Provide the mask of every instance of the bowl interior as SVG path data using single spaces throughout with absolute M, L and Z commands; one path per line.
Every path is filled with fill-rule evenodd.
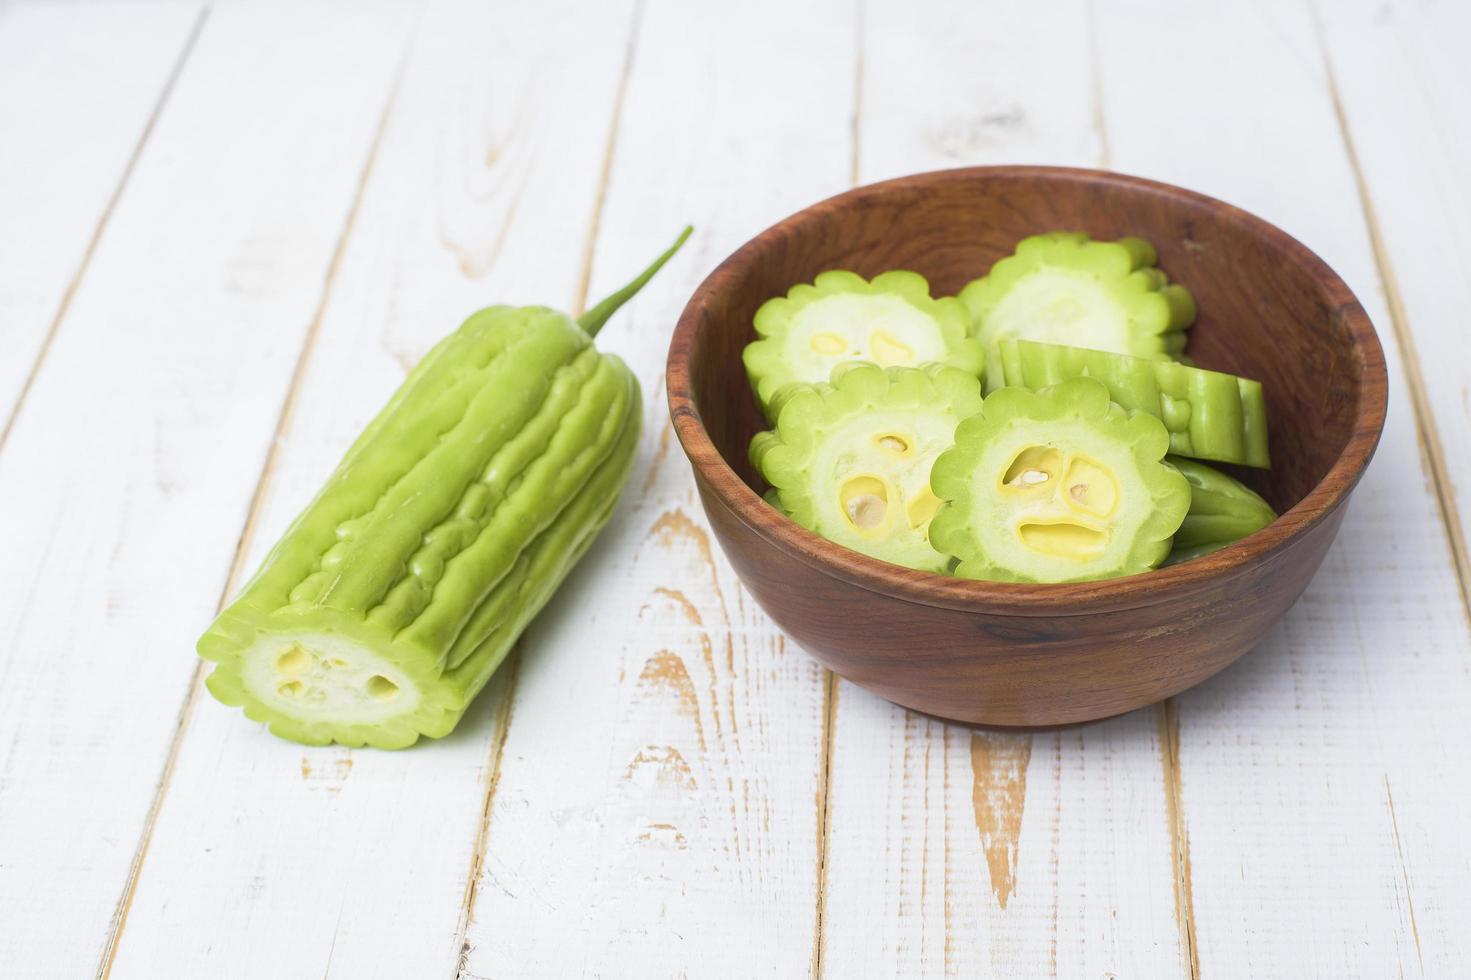
M 756 491 L 763 485 L 746 458 L 750 438 L 764 427 L 741 365 L 741 349 L 754 338 L 752 319 L 761 302 L 830 269 L 849 269 L 867 277 L 892 269 L 911 269 L 927 277 L 935 295 L 952 295 L 1033 233 L 1078 229 L 1100 239 L 1139 234 L 1156 245 L 1162 270 L 1193 293 L 1199 310 L 1187 351 L 1199 366 L 1259 379 L 1265 388 L 1273 469 L 1267 471 L 1226 467 L 1284 513 L 1325 477 L 1352 436 L 1365 363 L 1344 310 L 1354 299 L 1323 264 L 1285 234 L 1244 212 L 1198 195 L 1146 181 L 1084 171 L 1002 168 L 942 172 L 873 185 L 821 203 L 763 233 L 711 278 L 719 287 L 706 290 L 705 322 L 692 338 L 689 362 L 693 401 L 710 438 L 727 463 Z

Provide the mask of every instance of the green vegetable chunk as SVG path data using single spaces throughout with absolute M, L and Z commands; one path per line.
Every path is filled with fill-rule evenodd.
M 1147 359 L 1083 348 L 1021 340 L 1003 340 L 998 344 L 1003 384 L 1038 389 L 1075 377 L 1092 377 L 1107 385 L 1112 400 L 1129 410 L 1143 410 L 1161 419 L 1170 431 L 1172 452 L 1180 455 L 1262 468 L 1270 467 L 1265 406 L 1261 382 L 1172 362 Z
M 1190 485 L 1191 499 L 1189 510 L 1174 538 L 1172 550 L 1166 563 L 1174 564 L 1207 554 L 1260 530 L 1276 519 L 1276 512 L 1263 498 L 1227 474 L 1195 461 L 1177 456 L 1169 456 L 1166 461 L 1183 475 Z
M 986 378 L 988 391 L 1003 386 L 998 344 L 1005 340 L 1022 339 L 1075 346 L 1161 360 L 1180 357 L 1185 347 L 1185 331 L 1195 319 L 1195 301 L 1184 287 L 1169 284 L 1166 275 L 1154 266 L 1157 257 L 1152 245 L 1140 238 L 1124 238 L 1114 242 L 1094 241 L 1082 233 L 1056 233 L 1030 236 L 1019 243 L 1014 254 L 997 261 L 986 276 L 969 283 L 959 295 L 975 322 L 977 334 L 987 351 Z
M 1006 387 L 986 396 L 981 411 L 958 426 L 955 446 L 938 457 L 931 474 L 934 491 L 945 503 L 929 527 L 933 547 L 960 559 L 954 573 L 963 577 L 1002 581 L 1061 583 L 1128 575 L 1152 569 L 1163 560 L 1190 504 L 1190 488 L 1183 475 L 1163 461 L 1170 441 L 1162 422 L 1145 412 L 1128 413 L 1110 401 L 1107 388 L 1098 381 L 1080 377 L 1038 392 Z
M 751 460 L 775 490 L 774 504 L 802 526 L 855 551 L 911 568 L 940 571 L 948 566 L 948 557 L 930 546 L 927 529 L 939 503 L 930 487 L 930 469 L 936 457 L 951 444 L 957 424 L 981 407 L 980 381 L 971 373 L 943 366 L 882 369 L 872 364 L 852 364 L 835 369 L 831 384 L 788 389 L 780 403 L 776 431 L 757 434 L 750 447 Z
M 812 284 L 796 284 L 785 297 L 770 298 L 756 313 L 754 326 L 759 339 L 747 345 L 742 356 L 752 386 L 769 422 L 777 419 L 770 403 L 779 389 L 791 383 L 827 383 L 835 366 L 850 361 L 868 361 L 883 367 L 945 363 L 979 376 L 985 359 L 981 345 L 969 335 L 970 316 L 955 297 L 931 298 L 927 281 L 915 272 L 887 271 L 869 282 L 852 272 L 837 270 L 820 273 Z
M 200 656 L 217 664 L 206 682 L 212 694 L 282 737 L 304 743 L 396 748 L 447 734 L 607 521 L 631 468 L 641 428 L 638 381 L 619 358 L 596 351 L 591 335 L 684 243 L 686 233 L 638 279 L 577 321 L 550 308 L 493 306 L 476 313 L 426 355 L 349 450 L 322 490 L 286 532 L 236 600 L 223 610 L 197 644 Z

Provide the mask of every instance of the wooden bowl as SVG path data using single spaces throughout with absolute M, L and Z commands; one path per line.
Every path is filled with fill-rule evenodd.
M 1106 172 L 1020 166 L 963 169 L 922 174 L 859 188 L 814 205 L 764 231 L 723 262 L 694 292 L 675 329 L 667 365 L 668 399 L 674 428 L 691 463 L 708 521 L 745 586 L 782 630 L 828 668 L 898 704 L 946 719 L 988 726 L 1054 726 L 1106 718 L 1174 695 L 1223 669 L 1258 643 L 1302 593 L 1338 531 L 1349 495 L 1364 472 L 1379 439 L 1386 410 L 1386 368 L 1372 324 L 1347 286 L 1322 260 L 1284 232 L 1240 209 L 1181 188 Z M 1142 575 L 1081 584 L 1043 585 L 978 582 L 911 570 L 851 552 L 794 524 L 760 499 L 761 481 L 746 459 L 749 440 L 763 426 L 740 360 L 759 304 L 828 269 L 845 268 L 869 277 L 889 269 L 912 269 L 928 277 L 935 295 L 953 294 L 1029 235 L 1049 230 L 1081 230 L 1101 239 L 1139 234 L 1157 245 L 1160 266 L 1195 295 L 1199 309 L 1188 350 L 1199 365 L 1262 380 L 1267 401 L 1273 469 L 1231 471 L 1269 499 L 1282 516 L 1268 528 L 1206 557 Z

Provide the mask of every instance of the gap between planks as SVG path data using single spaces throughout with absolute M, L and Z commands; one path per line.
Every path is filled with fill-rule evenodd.
M 209 7 L 201 7 L 149 115 L 95 226 L 76 269 L 65 289 L 57 308 L 0 432 L 0 452 L 4 448 L 66 316 L 114 211 L 131 179 L 141 155 L 199 37 L 209 12 Z M 0 3 L 0 12 L 6 8 Z
M 1408 869 L 1405 860 L 1389 779 L 1386 771 L 1383 776 L 1387 808 L 1389 813 L 1395 846 L 1405 891 L 1405 900 L 1418 962 L 1423 976 L 1424 972 L 1423 957 Z
M 825 945 L 825 921 L 827 893 L 828 845 L 831 811 L 831 781 L 834 729 L 839 684 L 837 675 L 823 667 L 823 692 L 821 733 L 819 749 L 816 813 L 816 861 L 813 946 L 811 975 L 815 980 L 823 976 Z M 861 122 L 863 107 L 865 28 L 865 0 L 855 0 L 853 94 L 850 136 L 849 182 L 851 187 L 859 186 L 861 150 Z
M 618 82 L 589 229 L 582 251 L 580 274 L 572 311 L 574 317 L 580 317 L 585 311 L 590 285 L 597 240 L 600 230 L 622 116 L 622 111 L 637 49 L 637 41 L 642 22 L 644 0 L 636 0 L 633 10 L 629 38 L 625 48 L 625 56 Z
M 813 942 L 812 977 L 817 978 L 822 976 L 825 947 L 824 921 L 827 892 L 827 847 L 831 814 L 831 778 L 833 735 L 838 695 L 838 677 L 832 671 L 824 669 L 820 762 L 816 798 L 817 837 L 815 914 Z
M 1192 886 L 1189 842 L 1182 802 L 1180 752 L 1180 728 L 1176 701 L 1171 697 L 1160 703 L 1156 709 L 1170 845 L 1175 914 L 1183 958 L 1190 980 L 1199 980 L 1200 964 Z
M 513 696 L 520 669 L 521 651 L 518 640 L 512 654 L 499 670 L 507 672 L 501 683 L 501 695 L 495 709 L 496 723 L 491 742 L 490 763 L 486 777 L 481 816 L 473 849 L 454 944 L 452 948 L 455 965 L 454 979 L 465 975 L 470 947 L 467 936 L 479 890 L 479 882 L 488 848 L 491 816 L 501 773 L 504 751 L 513 714 Z
M 401 87 L 410 51 L 414 45 L 418 23 L 416 18 L 407 35 L 359 177 L 349 210 L 329 261 L 319 300 L 307 329 L 272 437 L 215 611 L 221 610 L 238 581 L 254 533 L 284 437 L 289 432 L 299 389 L 304 378 L 349 241 Z M 204 673 L 204 661 L 196 659 L 165 762 L 114 914 L 97 972 L 98 980 L 105 980 L 111 973 L 150 844 L 198 699 Z
M 1390 320 L 1392 335 L 1400 354 L 1415 422 L 1417 443 L 1423 468 L 1430 480 L 1457 576 L 1463 614 L 1471 626 L 1471 556 L 1433 410 L 1426 395 L 1421 366 L 1400 288 L 1389 254 L 1339 90 L 1326 40 L 1326 33 L 1315 3 L 1307 0 L 1317 39 L 1329 96 L 1356 187 Z
M 498 787 L 502 759 L 512 719 L 516 686 L 519 675 L 520 648 L 518 640 L 512 672 L 504 681 L 501 700 L 497 707 L 497 724 L 490 750 L 491 760 L 482 807 L 482 813 L 458 920 L 453 956 L 455 978 L 465 976 L 467 959 L 470 951 L 467 936 L 479 895 L 479 882 L 488 850 L 495 794 Z M 582 262 L 572 314 L 579 317 L 585 310 L 595 256 L 621 123 L 623 107 L 636 53 L 643 18 L 644 0 L 635 0 L 624 59 L 619 78 L 588 232 L 582 252 Z

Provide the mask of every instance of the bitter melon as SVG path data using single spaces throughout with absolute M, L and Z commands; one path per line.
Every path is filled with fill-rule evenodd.
M 943 571 L 950 559 L 929 545 L 928 528 L 939 502 L 930 487 L 930 470 L 936 456 L 951 445 L 956 425 L 981 407 L 980 380 L 968 372 L 935 364 L 925 368 L 880 368 L 871 364 L 855 364 L 835 369 L 831 384 L 791 389 L 782 397 L 775 431 L 758 434 L 749 448 L 753 463 L 775 490 L 773 503 L 801 525 L 855 551 L 916 569 Z
M 1190 504 L 1190 488 L 1182 474 L 1163 461 L 1170 442 L 1162 422 L 1145 412 L 1128 413 L 1110 401 L 1107 388 L 1098 381 L 1080 377 L 1037 392 L 1010 386 L 986 396 L 980 412 L 959 424 L 954 445 L 937 459 L 932 470 L 933 491 L 945 502 L 929 528 L 934 548 L 959 559 L 955 574 L 973 579 L 1057 583 L 1128 575 L 1156 567 L 1165 557 Z
M 324 487 L 282 537 L 238 597 L 222 611 L 197 644 L 200 655 L 216 664 L 206 683 L 213 696 L 295 742 L 395 748 L 447 734 L 605 523 L 633 464 L 641 419 L 639 383 L 619 358 L 595 350 L 591 336 L 683 244 L 689 230 L 640 277 L 577 320 L 549 308 L 495 306 L 478 311 L 425 357 L 349 450 Z
M 1164 360 L 1182 356 L 1186 339 L 1185 331 L 1195 319 L 1194 297 L 1181 286 L 1169 284 L 1164 272 L 1154 267 L 1157 255 L 1151 243 L 1135 236 L 1111 242 L 1093 241 L 1085 234 L 1058 232 L 1027 237 L 1018 244 L 1014 254 L 996 261 L 987 275 L 968 284 L 959 295 L 974 319 L 976 334 L 986 349 L 986 384 L 989 391 L 1003 386 L 998 344 L 1007 339 L 1026 339 Z
M 1174 538 L 1167 564 L 1174 564 L 1207 554 L 1262 529 L 1276 519 L 1276 513 L 1268 502 L 1231 476 L 1193 460 L 1171 455 L 1166 461 L 1180 472 L 1190 484 L 1191 498 L 1189 510 Z
M 867 361 L 883 367 L 947 364 L 979 376 L 985 360 L 982 346 L 969 335 L 969 315 L 956 297 L 931 298 L 927 281 L 912 271 L 888 271 L 869 281 L 852 272 L 836 270 L 819 274 L 812 284 L 797 284 L 784 296 L 767 300 L 756 313 L 754 326 L 759 339 L 746 346 L 742 356 L 752 387 L 769 421 L 775 422 L 772 398 L 788 383 L 827 383 L 835 366 L 851 361 Z
M 1020 340 L 1002 340 L 999 349 L 1003 384 L 1038 389 L 1075 377 L 1092 377 L 1107 385 L 1112 399 L 1126 409 L 1147 411 L 1162 420 L 1171 433 L 1171 452 L 1184 456 L 1265 468 L 1270 467 L 1265 406 L 1261 382 L 1172 362 L 1134 357 L 1079 347 Z

